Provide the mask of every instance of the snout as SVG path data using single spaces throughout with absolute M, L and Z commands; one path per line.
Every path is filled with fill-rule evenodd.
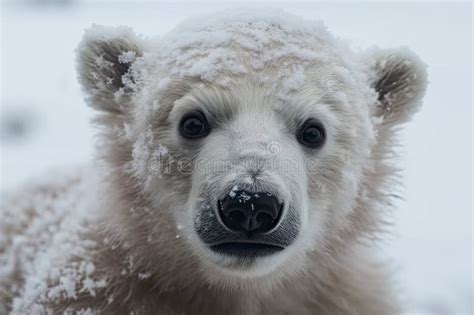
M 244 188 L 223 190 L 221 195 L 212 202 L 205 198 L 201 199 L 194 221 L 195 231 L 206 248 L 217 255 L 210 255 L 219 264 L 230 268 L 246 266 L 250 263 L 260 261 L 258 258 L 273 256 L 286 250 L 296 240 L 301 226 L 300 209 L 296 207 L 297 203 L 284 191 L 280 192 L 274 185 L 271 190 L 251 189 L 258 185 L 248 188 L 243 184 L 237 184 L 233 181 L 228 187 L 244 186 Z M 223 258 L 233 258 L 229 259 L 220 260 Z
M 237 191 L 232 191 L 222 200 L 218 200 L 218 214 L 221 224 L 234 235 L 230 238 L 218 244 L 211 246 L 211 249 L 216 252 L 228 255 L 247 258 L 270 255 L 284 249 L 282 245 L 277 243 L 265 242 L 259 239 L 259 235 L 267 234 L 276 228 L 281 218 L 283 210 L 283 203 L 279 202 L 277 198 L 270 193 L 266 192 L 259 192 L 257 193 L 241 190 Z M 235 235 L 240 235 L 236 240 Z
M 272 193 L 266 192 L 253 192 L 242 190 L 237 191 L 232 191 L 224 198 L 218 201 L 217 210 L 218 224 L 227 231 L 216 244 L 211 244 L 210 249 L 218 253 L 241 258 L 255 258 L 261 256 L 267 256 L 285 249 L 285 244 L 271 235 L 273 231 L 277 228 L 281 220 L 284 210 L 284 203 L 279 201 Z

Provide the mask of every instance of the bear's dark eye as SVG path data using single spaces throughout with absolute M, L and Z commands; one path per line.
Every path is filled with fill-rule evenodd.
M 325 130 L 322 124 L 318 120 L 312 119 L 308 119 L 300 129 L 297 134 L 297 138 L 300 143 L 305 146 L 312 148 L 319 148 L 324 144 L 325 140 Z
M 186 138 L 192 139 L 204 137 L 209 133 L 210 128 L 208 123 L 203 113 L 199 111 L 193 111 L 184 115 L 181 120 L 179 126 L 179 130 L 181 135 Z

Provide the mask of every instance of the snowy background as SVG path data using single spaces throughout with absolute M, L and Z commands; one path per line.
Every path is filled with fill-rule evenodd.
M 1 173 L 0 190 L 4 193 L 15 190 L 28 180 L 61 173 L 64 169 L 86 163 L 93 158 L 94 131 L 88 123 L 94 112 L 84 104 L 76 79 L 74 64 L 74 50 L 85 28 L 94 23 L 109 25 L 130 25 L 141 35 L 162 35 L 189 15 L 208 12 L 234 6 L 278 7 L 304 17 L 323 20 L 331 32 L 349 41 L 354 48 L 365 48 L 375 44 L 382 47 L 409 46 L 429 65 L 429 85 L 424 108 L 403 131 L 400 163 L 404 169 L 404 200 L 399 202 L 394 221 L 393 236 L 380 246 L 384 255 L 393 260 L 400 289 L 411 314 L 473 314 L 472 173 L 472 5 L 468 3 L 461 4 L 437 3 L 354 3 L 313 4 L 299 3 L 224 4 L 220 3 L 170 4 L 61 0 L 6 1 L 2 3 L 1 22 L 1 100 L 0 119 Z

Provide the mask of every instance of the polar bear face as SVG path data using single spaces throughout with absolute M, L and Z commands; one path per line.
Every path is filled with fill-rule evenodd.
M 136 209 L 142 207 L 144 215 L 138 218 L 145 234 L 153 234 L 167 217 L 176 226 L 168 233 L 156 233 L 163 239 L 179 239 L 185 243 L 209 279 L 216 280 L 287 276 L 304 270 L 307 258 L 315 253 L 330 255 L 333 249 L 351 238 L 360 238 L 376 230 L 377 217 L 372 209 L 385 200 L 386 177 L 390 171 L 385 162 L 391 148 L 393 131 L 398 124 L 407 120 L 416 109 L 424 92 L 426 77 L 424 68 L 416 57 L 407 51 L 373 51 L 362 56 L 353 55 L 320 28 L 309 24 L 299 27 L 271 18 L 241 20 L 242 16 L 219 23 L 212 22 L 192 28 L 185 24 L 154 45 L 134 35 L 130 29 L 96 27 L 87 33 L 78 51 L 80 79 L 90 105 L 101 112 L 99 120 L 105 127 L 104 139 L 106 144 L 103 154 L 111 173 L 115 173 L 118 195 L 125 194 Z

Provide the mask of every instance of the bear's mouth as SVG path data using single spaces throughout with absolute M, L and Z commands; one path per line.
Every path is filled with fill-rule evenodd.
M 210 246 L 211 250 L 220 254 L 222 254 L 242 258 L 252 258 L 265 256 L 269 256 L 278 252 L 284 250 L 284 247 L 276 245 L 263 243 L 247 242 L 226 242 Z

